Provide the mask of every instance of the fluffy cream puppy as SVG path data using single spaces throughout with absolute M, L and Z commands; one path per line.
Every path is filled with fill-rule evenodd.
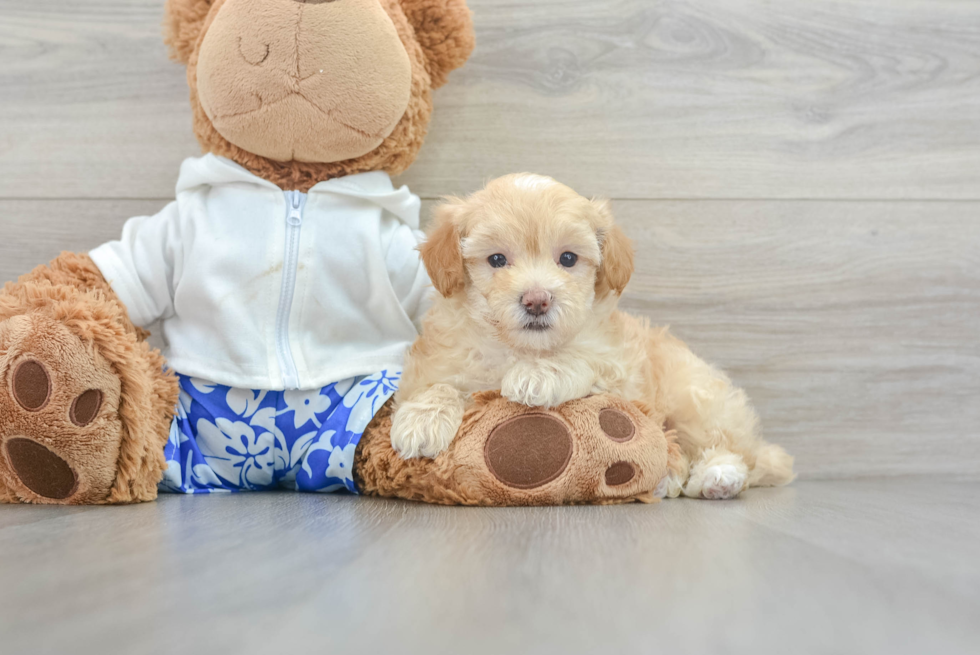
M 664 328 L 651 328 L 646 320 L 617 311 L 618 299 L 633 273 L 633 249 L 603 202 L 590 201 L 548 177 L 524 174 L 499 178 L 467 199 L 451 199 L 439 206 L 421 255 L 440 296 L 426 317 L 422 334 L 410 350 L 396 401 L 391 443 L 403 457 L 433 457 L 448 447 L 458 430 L 471 393 L 499 388 L 508 399 L 531 406 L 552 407 L 590 394 L 607 392 L 640 402 L 665 419 L 667 428 L 676 431 L 682 456 L 661 486 L 661 495 L 731 499 L 746 487 L 781 485 L 791 481 L 793 459 L 781 448 L 760 439 L 757 418 L 745 394 L 720 371 L 701 360 Z

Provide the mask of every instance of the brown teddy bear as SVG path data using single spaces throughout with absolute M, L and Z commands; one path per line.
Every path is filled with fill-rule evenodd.
M 436 459 L 401 460 L 390 447 L 391 403 L 402 355 L 417 333 L 429 283 L 417 253 L 419 199 L 390 181 L 415 160 L 432 113 L 431 92 L 470 56 L 475 40 L 465 0 L 169 0 L 166 5 L 166 39 L 176 59 L 187 65 L 195 132 L 206 155 L 183 163 L 174 201 L 155 216 L 130 219 L 121 239 L 84 254 L 65 253 L 0 291 L 0 501 L 61 504 L 110 504 L 153 500 L 159 489 L 184 493 L 277 488 L 318 491 L 337 489 L 445 503 L 498 505 L 619 502 L 650 499 L 666 472 L 669 444 L 658 419 L 616 397 L 594 396 L 549 411 L 516 405 L 493 393 L 479 394 L 451 448 Z M 165 355 L 149 347 L 145 327 L 159 321 L 168 345 Z

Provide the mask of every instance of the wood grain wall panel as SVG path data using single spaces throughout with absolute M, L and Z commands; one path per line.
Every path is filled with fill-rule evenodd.
M 472 190 L 488 177 L 525 169 L 551 174 L 587 192 L 622 198 L 980 198 L 980 23 L 974 3 L 955 0 L 902 0 L 896 3 L 849 0 L 701 0 L 697 1 L 595 0 L 471 0 L 480 43 L 472 61 L 436 94 L 437 110 L 426 148 L 404 180 L 426 197 Z M 165 197 L 171 194 L 179 161 L 198 152 L 191 131 L 183 69 L 168 61 L 160 37 L 161 0 L 0 0 L 0 46 L 3 58 L 0 85 L 0 197 Z

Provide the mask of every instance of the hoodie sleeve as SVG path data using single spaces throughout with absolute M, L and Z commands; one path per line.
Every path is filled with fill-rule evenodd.
M 424 233 L 401 223 L 395 230 L 387 252 L 387 267 L 393 287 L 404 311 L 415 326 L 417 331 L 421 331 L 422 318 L 431 305 L 432 285 L 417 249 L 424 239 Z
M 125 223 L 121 239 L 107 243 L 88 253 L 108 282 L 127 308 L 131 319 L 137 326 L 146 327 L 158 320 L 174 316 L 174 303 L 175 273 L 180 262 L 179 237 L 180 221 L 178 205 L 174 201 L 156 215 L 131 218 Z

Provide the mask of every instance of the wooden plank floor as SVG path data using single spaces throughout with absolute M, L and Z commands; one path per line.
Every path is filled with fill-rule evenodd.
M 804 482 L 780 490 L 753 490 L 732 502 L 678 500 L 650 506 L 503 509 L 448 508 L 362 498 L 277 493 L 203 497 L 164 497 L 155 504 L 116 508 L 0 507 L 0 632 L 5 653 L 285 653 L 311 650 L 332 653 L 741 653 L 975 654 L 980 610 L 980 483 L 917 479 Z

